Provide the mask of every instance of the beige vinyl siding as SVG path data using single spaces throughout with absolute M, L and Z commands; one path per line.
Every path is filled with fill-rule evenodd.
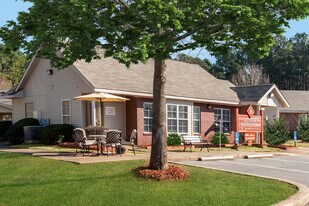
M 15 122 L 21 119 L 25 118 L 25 111 L 24 100 L 22 99 L 12 99 L 12 121 Z
M 125 103 L 121 102 L 108 102 L 104 103 L 104 127 L 110 129 L 120 129 L 122 132 L 122 137 L 126 137 L 126 131 L 125 122 L 126 118 L 125 113 L 126 115 L 125 108 Z M 107 115 L 106 112 L 106 107 L 111 107 L 115 109 L 115 115 Z
M 8 108 L 1 105 L 0 106 L 0 113 L 11 113 L 12 111 L 12 110 Z
M 83 127 L 85 122 L 82 114 L 83 110 L 81 112 L 81 101 L 76 101 L 72 98 L 83 93 L 91 93 L 92 89 L 77 75 L 72 66 L 62 70 L 53 69 L 53 75 L 48 75 L 47 70 L 51 69 L 51 66 L 48 60 L 40 59 L 36 65 L 24 88 L 24 99 L 14 99 L 13 102 L 14 108 L 13 121 L 16 121 L 24 117 L 24 104 L 28 102 L 34 102 L 34 111 L 40 111 L 42 119 L 49 119 L 51 124 L 61 124 L 62 120 L 61 111 L 61 99 L 70 99 L 71 109 L 71 124 L 77 127 Z

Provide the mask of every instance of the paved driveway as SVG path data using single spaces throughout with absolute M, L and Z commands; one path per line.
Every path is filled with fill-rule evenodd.
M 271 158 L 257 159 L 241 159 L 231 160 L 209 161 L 203 161 L 205 162 L 197 161 L 181 161 L 183 163 L 200 166 L 204 167 L 209 168 L 219 169 L 251 174 L 271 177 L 284 179 L 300 183 L 309 187 L 309 177 L 308 179 L 309 171 L 309 155 L 298 155 L 296 156 L 279 156 Z

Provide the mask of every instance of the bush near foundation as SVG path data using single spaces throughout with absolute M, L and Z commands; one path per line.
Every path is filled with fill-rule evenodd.
M 264 134 L 264 138 L 267 144 L 268 143 L 270 145 L 277 146 L 283 144 L 289 140 L 289 131 L 285 121 L 281 118 L 276 118 L 272 121 L 266 120 L 266 122 Z
M 181 138 L 179 134 L 175 133 L 170 133 L 169 135 L 168 133 L 167 141 L 167 145 L 170 146 L 177 146 L 181 145 Z
M 220 139 L 220 133 L 218 132 L 216 132 L 211 139 L 210 142 L 215 145 L 219 145 Z M 227 137 L 224 133 L 221 133 L 221 144 L 228 144 L 229 142 L 229 141 Z
M 39 137 L 42 139 L 45 144 L 53 145 L 63 141 L 69 142 L 73 141 L 72 135 L 73 131 L 73 126 L 69 124 L 53 124 L 41 129 L 38 133 Z
M 309 114 L 305 115 L 307 116 L 303 116 L 299 118 L 297 129 L 298 133 L 299 140 L 300 139 L 305 142 L 309 142 Z
M 7 140 L 7 132 L 12 125 L 13 125 L 12 122 L 13 121 L 1 121 L 0 124 L 0 140 Z
M 39 126 L 40 124 L 38 120 L 33 118 L 25 118 L 18 121 L 10 127 L 8 131 L 7 132 L 7 136 L 10 143 L 14 145 L 23 143 L 24 141 L 24 132 L 23 127 L 26 126 Z

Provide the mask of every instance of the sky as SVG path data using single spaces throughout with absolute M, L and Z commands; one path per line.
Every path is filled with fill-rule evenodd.
M 8 20 L 16 20 L 19 11 L 26 11 L 30 7 L 30 3 L 26 3 L 21 0 L 0 0 L 0 27 L 4 25 Z M 283 34 L 288 38 L 293 36 L 297 33 L 302 33 L 304 32 L 309 34 L 309 17 L 305 19 L 298 21 L 290 21 L 290 28 L 285 28 L 286 32 Z M 215 62 L 215 58 L 210 55 L 207 51 L 198 49 L 193 51 L 188 51 L 187 53 L 193 56 L 197 56 L 203 59 L 208 58 L 211 62 Z

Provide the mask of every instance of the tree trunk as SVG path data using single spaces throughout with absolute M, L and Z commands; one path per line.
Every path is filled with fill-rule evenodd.
M 152 136 L 152 141 L 151 154 L 149 166 L 150 169 L 161 170 L 167 169 L 167 143 L 166 120 L 166 100 L 165 96 L 166 74 L 166 69 L 165 60 L 155 59 L 154 77 L 153 86 L 153 113 Z

